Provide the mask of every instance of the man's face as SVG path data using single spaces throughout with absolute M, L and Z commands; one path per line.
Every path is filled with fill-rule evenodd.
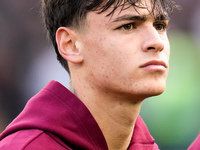
M 168 65 L 169 61 L 170 49 L 166 31 L 168 21 L 164 19 L 164 20 L 157 19 L 151 15 L 147 9 L 137 8 L 137 12 L 133 7 L 127 9 L 120 12 L 120 8 L 118 8 L 112 16 L 106 17 L 110 10 L 104 12 L 99 14 L 96 12 L 89 12 L 86 21 L 86 26 L 83 32 L 80 33 L 80 42 L 82 45 L 82 53 L 84 57 L 85 73 L 85 78 L 91 87 L 101 92 L 122 96 L 127 96 L 127 98 L 144 98 L 160 94 L 164 91 L 165 88 L 167 75 L 169 66 Z

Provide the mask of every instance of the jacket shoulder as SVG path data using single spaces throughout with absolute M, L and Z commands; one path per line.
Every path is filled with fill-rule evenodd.
M 187 150 L 199 150 L 200 148 L 200 132 L 197 138 L 196 138 Z
M 36 129 L 28 129 L 26 130 L 21 130 L 11 134 L 6 137 L 0 141 L 0 149 L 3 150 L 9 150 L 13 149 L 18 150 L 36 150 L 34 149 L 41 150 L 47 150 L 45 149 L 52 150 L 58 150 L 56 149 L 63 150 L 70 150 L 64 143 L 55 136 L 44 132 L 44 131 Z

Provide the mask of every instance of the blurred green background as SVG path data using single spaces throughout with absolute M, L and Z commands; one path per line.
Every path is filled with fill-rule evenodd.
M 171 45 L 170 70 L 168 78 L 166 91 L 162 95 L 144 100 L 140 114 L 147 125 L 152 135 L 155 139 L 161 150 L 185 150 L 196 137 L 200 129 L 200 108 L 199 110 L 200 102 L 200 42 L 200 0 L 177 0 L 175 1 L 183 7 L 181 11 L 175 11 L 171 18 L 168 34 Z M 27 101 L 29 99 L 47 84 L 52 79 L 56 80 L 68 87 L 69 78 L 68 75 L 56 60 L 56 57 L 51 42 L 47 40 L 41 17 L 40 8 L 40 0 L 14 0 L 14 1 L 0 0 L 0 71 L 0 132 L 16 117 L 23 108 Z

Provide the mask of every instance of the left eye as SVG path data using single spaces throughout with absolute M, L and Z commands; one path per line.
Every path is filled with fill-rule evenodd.
M 161 31 L 165 31 L 167 27 L 168 26 L 164 23 L 155 23 L 154 26 L 156 30 Z
M 137 28 L 135 23 L 128 23 L 130 24 L 126 24 L 118 28 L 121 29 L 126 30 L 126 31 L 130 30 L 135 29 Z

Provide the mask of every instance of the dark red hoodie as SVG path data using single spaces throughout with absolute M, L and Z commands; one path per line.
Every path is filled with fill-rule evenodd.
M 59 83 L 55 81 L 51 81 L 47 86 L 29 101 L 24 109 L 21 113 L 6 129 L 0 136 L 0 150 L 67 150 L 108 150 L 107 144 L 101 130 L 93 117 L 89 111 L 85 106 L 78 98 Z M 157 150 L 158 147 L 140 116 L 138 116 L 135 126 L 133 136 L 128 150 Z
M 198 136 L 190 146 L 188 149 L 189 150 L 200 150 L 200 132 Z

